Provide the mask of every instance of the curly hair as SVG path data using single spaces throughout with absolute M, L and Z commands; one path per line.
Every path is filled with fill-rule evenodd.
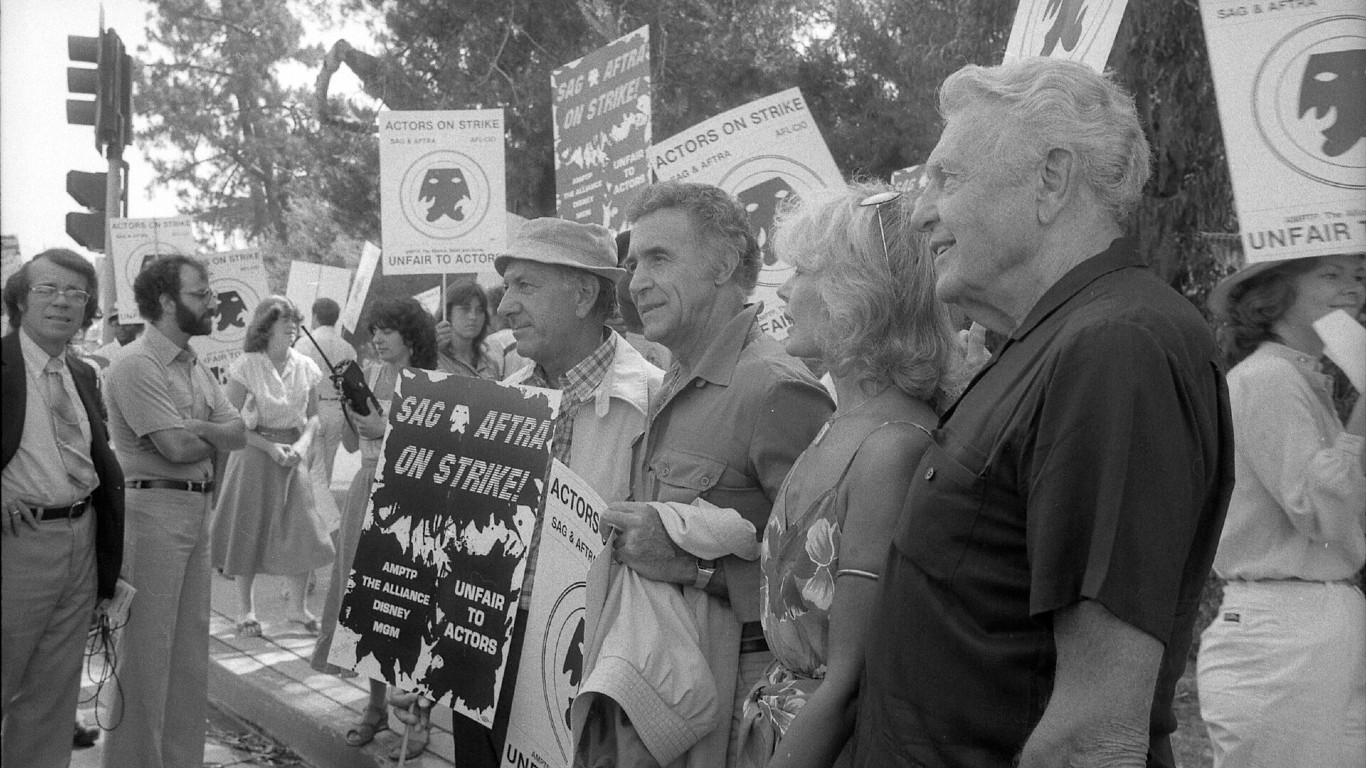
M 1228 366 L 1232 367 L 1256 350 L 1263 342 L 1280 340 L 1273 327 L 1285 314 L 1296 300 L 1295 278 L 1314 269 L 1320 261 L 1316 258 L 1290 259 L 1245 280 L 1230 291 L 1220 327 L 1216 335 Z
M 884 183 L 856 183 L 845 186 L 811 191 L 779 212 L 775 225 L 775 253 L 798 268 L 819 275 L 818 291 L 829 317 L 815 332 L 826 364 L 833 375 L 892 385 L 908 396 L 929 401 L 946 387 L 953 349 L 953 332 L 946 307 L 934 297 L 935 276 L 923 237 L 911 225 L 913 202 L 907 195 L 878 206 L 861 206 L 860 201 L 873 194 L 895 190 Z
M 178 303 L 181 289 L 181 267 L 190 267 L 198 271 L 201 276 L 207 279 L 208 273 L 205 265 L 190 257 L 176 254 L 160 256 L 145 265 L 134 280 L 134 294 L 140 315 L 150 322 L 155 323 L 161 319 L 162 311 L 159 298 L 163 295 L 173 296 Z
M 411 367 L 433 370 L 437 367 L 438 358 L 434 319 L 417 300 L 409 297 L 385 297 L 376 301 L 370 312 L 368 327 L 372 334 L 377 329 L 397 331 L 411 350 L 410 363 Z
M 247 329 L 244 344 L 244 351 L 249 353 L 267 350 L 270 337 L 278 321 L 291 320 L 300 325 L 303 321 L 302 312 L 285 296 L 273 295 L 264 299 L 257 305 Z
M 717 187 L 709 185 L 668 181 L 646 187 L 635 199 L 628 210 L 628 220 L 633 224 L 647 215 L 665 209 L 681 209 L 688 214 L 702 240 L 715 246 L 714 263 L 718 271 L 727 265 L 727 256 L 734 256 L 736 267 L 731 279 L 748 294 L 755 288 L 762 265 L 762 255 L 745 208 L 732 196 Z
M 30 266 L 39 260 L 49 261 L 58 266 L 76 273 L 86 279 L 86 288 L 91 297 L 86 302 L 81 328 L 88 328 L 99 314 L 99 283 L 95 268 L 87 259 L 68 249 L 56 248 L 43 251 L 21 266 L 6 282 L 3 289 L 3 302 L 12 330 L 21 328 L 24 309 L 31 286 Z
M 1036 57 L 989 67 L 969 65 L 948 76 L 940 88 L 939 109 L 945 118 L 977 104 L 988 104 L 1001 109 L 992 119 L 1004 124 L 979 132 L 981 154 L 992 158 L 1015 181 L 1019 183 L 1049 149 L 1061 146 L 1072 150 L 1080 166 L 1082 177 L 1117 223 L 1127 218 L 1137 207 L 1150 172 L 1150 148 L 1139 121 L 1133 97 L 1111 79 L 1078 62 Z

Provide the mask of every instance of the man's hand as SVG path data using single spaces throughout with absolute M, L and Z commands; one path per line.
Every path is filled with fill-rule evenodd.
M 22 524 L 33 530 L 38 530 L 37 520 L 32 508 L 23 501 L 16 499 L 5 499 L 3 503 L 4 513 L 4 519 L 0 521 L 0 535 L 18 535 Z
M 98 600 L 93 610 L 91 618 L 91 631 L 93 632 L 98 630 L 101 624 L 101 618 L 107 613 L 108 607 L 111 602 L 109 598 L 103 598 Z
M 23 501 L 17 498 L 5 497 L 3 501 L 3 520 L 0 520 L 0 535 L 18 535 L 22 524 L 33 530 L 38 530 L 36 515 L 33 508 Z
M 615 502 L 603 513 L 602 522 L 618 530 L 614 545 L 613 558 L 644 577 L 656 581 L 689 584 L 693 583 L 697 571 L 696 558 L 675 544 L 664 529 L 658 513 L 650 504 L 637 502 Z

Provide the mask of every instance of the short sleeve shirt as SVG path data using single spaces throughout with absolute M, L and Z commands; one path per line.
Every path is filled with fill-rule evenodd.
M 1232 485 L 1232 434 L 1227 391 L 1212 334 L 1195 308 L 1144 268 L 1131 241 L 1117 239 L 1106 252 L 1082 262 L 1048 290 L 990 364 L 946 414 L 914 475 L 884 574 L 876 624 L 866 650 L 870 666 L 861 695 L 857 743 L 858 765 L 1010 765 L 1048 703 L 1056 660 L 1050 613 L 1088 599 L 1167 645 L 1153 706 L 1154 755 L 1160 754 L 1175 724 L 1169 705 L 1187 653 L 1201 589 L 1209 570 Z
M 306 422 L 307 405 L 310 392 L 323 378 L 321 371 L 315 362 L 296 350 L 290 349 L 283 372 L 279 370 L 264 352 L 246 353 L 233 362 L 228 371 L 228 379 L 242 384 L 249 394 L 240 411 L 247 429 L 267 428 L 280 429 L 303 427 Z
M 691 503 L 700 497 L 719 507 L 737 510 L 761 534 L 786 474 L 802 451 L 808 446 L 833 411 L 833 401 L 801 362 L 786 353 L 778 342 L 763 332 L 756 324 L 758 305 L 744 309 L 726 326 L 703 355 L 688 380 L 681 380 L 676 360 L 666 374 L 659 402 L 652 411 L 640 466 L 634 480 L 633 500 Z M 759 620 L 759 564 L 731 558 L 725 568 L 733 611 L 742 623 Z
M 182 349 L 149 324 L 141 337 L 125 347 L 126 353 L 110 367 L 106 379 L 110 429 L 118 458 L 128 480 L 159 479 L 205 481 L 213 478 L 212 458 L 184 464 L 170 462 L 160 454 L 150 436 L 153 432 L 182 427 L 191 419 L 224 424 L 239 417 L 238 411 L 229 402 L 215 377 L 190 349 Z

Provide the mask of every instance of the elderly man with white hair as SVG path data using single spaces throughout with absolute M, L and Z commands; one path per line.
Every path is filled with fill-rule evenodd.
M 947 78 L 939 94 L 945 129 L 927 164 L 930 185 L 916 205 L 915 221 L 928 235 L 937 273 L 936 295 L 1008 340 L 953 407 L 942 415 L 931 446 L 916 467 L 883 573 L 877 621 L 868 637 L 854 748 L 858 766 L 1171 766 L 1172 694 L 1184 667 L 1201 590 L 1210 567 L 1233 481 L 1228 395 L 1212 334 L 1194 307 L 1155 275 L 1123 228 L 1149 174 L 1149 151 L 1130 95 L 1081 63 L 1033 58 L 988 68 L 968 66 Z

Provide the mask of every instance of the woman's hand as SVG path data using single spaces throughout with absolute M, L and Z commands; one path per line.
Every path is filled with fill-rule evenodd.
M 372 440 L 383 438 L 387 423 L 382 408 L 376 409 L 372 402 L 370 414 L 363 416 L 356 414 L 343 399 L 343 407 L 351 417 L 351 422 L 354 426 L 357 433 L 361 438 Z
M 298 463 L 299 457 L 293 451 L 292 447 L 288 445 L 276 443 L 271 443 L 270 450 L 266 452 L 274 462 L 283 467 L 291 467 Z

